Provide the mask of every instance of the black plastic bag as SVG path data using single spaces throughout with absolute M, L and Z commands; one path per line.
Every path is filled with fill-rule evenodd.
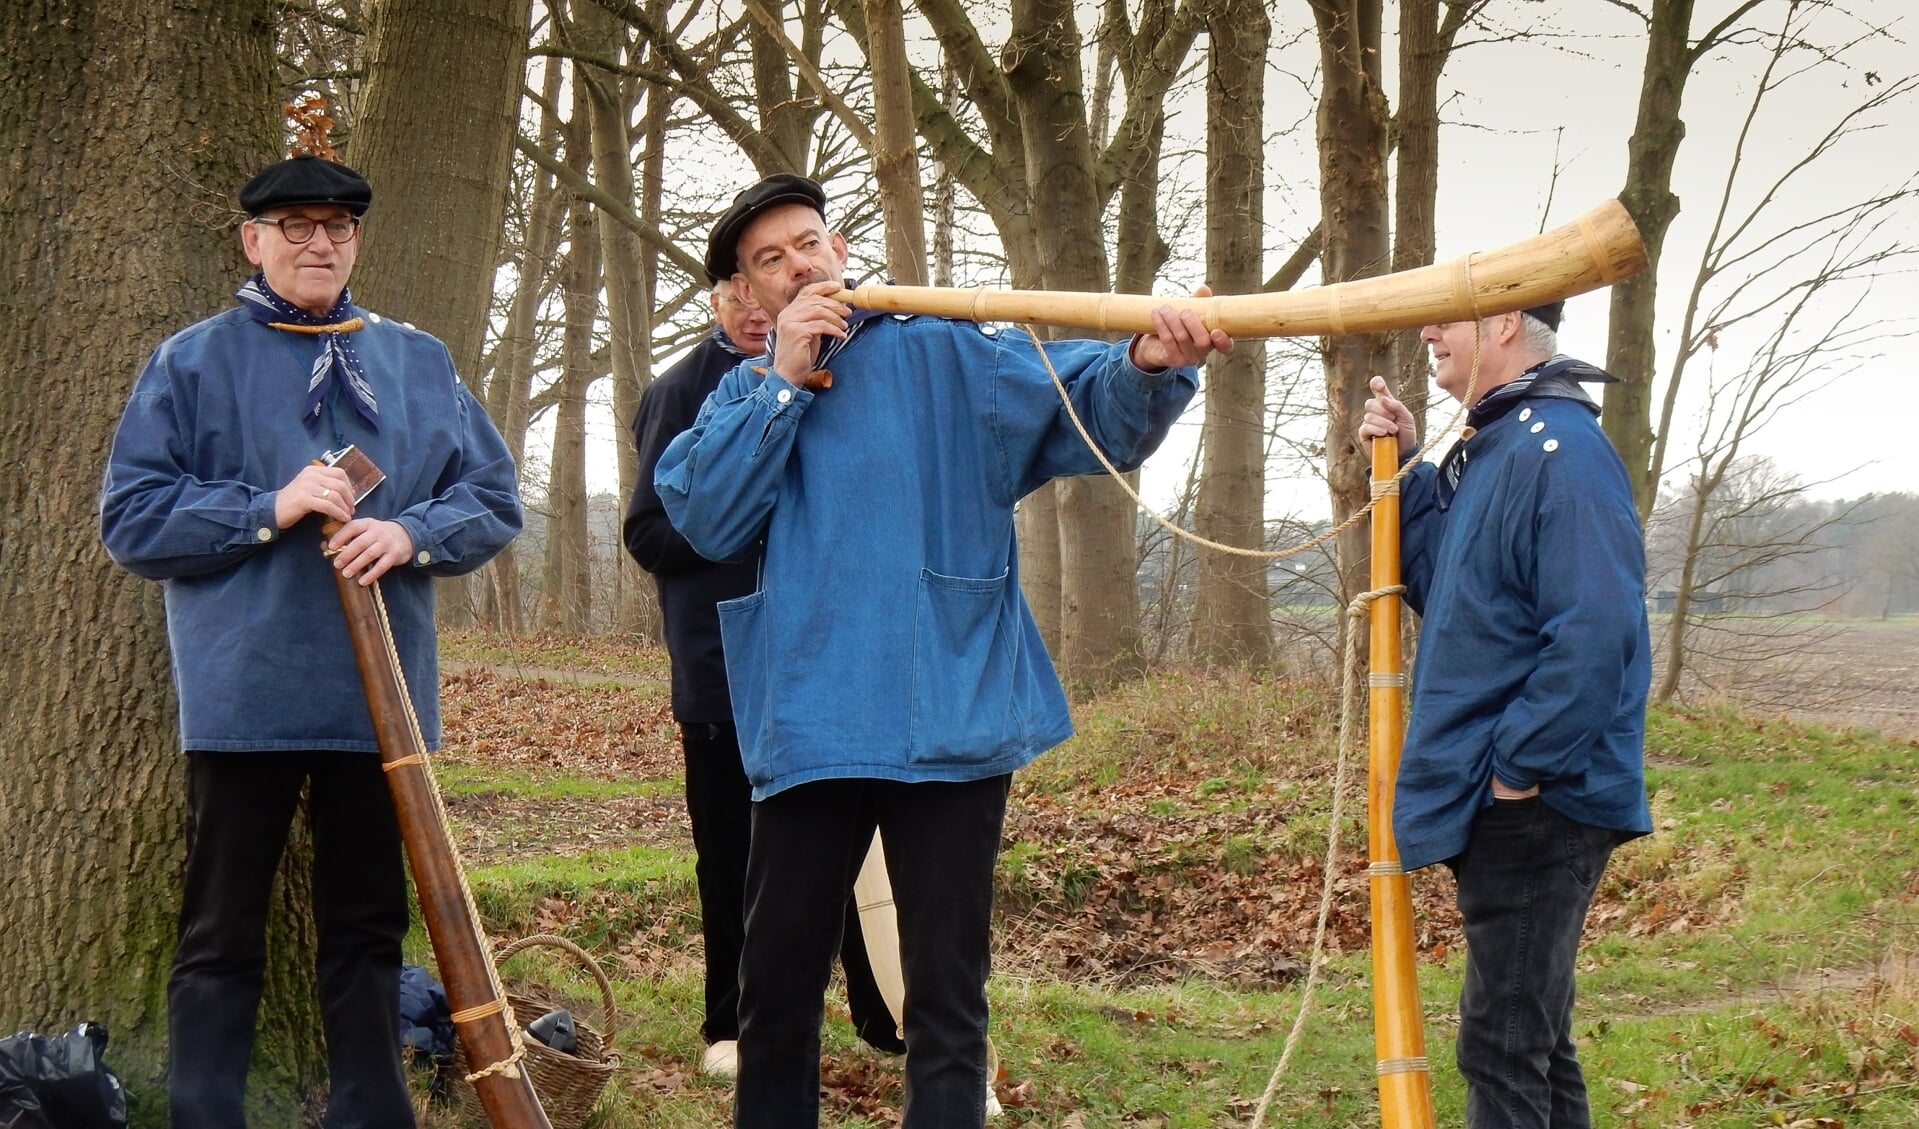
M 124 1129 L 127 1123 L 127 1103 L 122 1086 L 101 1060 L 109 1038 L 105 1026 L 95 1023 L 82 1023 L 72 1031 L 52 1038 L 24 1031 L 0 1040 L 0 1129 Z
M 577 1053 L 578 1047 L 577 1033 L 571 1013 L 564 1009 L 554 1009 L 527 1025 L 527 1033 L 541 1043 L 558 1052 L 571 1055 Z

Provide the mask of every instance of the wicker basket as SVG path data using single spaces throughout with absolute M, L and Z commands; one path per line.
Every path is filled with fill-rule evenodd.
M 571 941 L 557 935 L 537 934 L 518 939 L 498 950 L 496 966 L 525 949 L 542 945 L 563 949 L 582 962 L 600 987 L 604 1032 L 574 1015 L 578 1046 L 576 1054 L 559 1052 L 525 1033 L 525 1025 L 549 1011 L 566 1005 L 533 988 L 521 993 L 508 988 L 507 995 L 526 1053 L 521 1065 L 527 1069 L 539 1101 L 554 1129 L 579 1129 L 591 1115 L 604 1088 L 621 1062 L 619 1056 L 608 1049 L 617 1030 L 617 1014 L 610 982 L 593 957 Z M 456 1038 L 452 1080 L 454 1100 L 466 1115 L 485 1121 L 484 1109 L 474 1086 L 464 1079 L 475 1068 L 469 1064 L 464 1049 Z

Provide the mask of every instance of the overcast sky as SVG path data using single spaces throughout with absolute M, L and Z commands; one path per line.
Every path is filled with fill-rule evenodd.
M 1442 260 L 1512 242 L 1564 222 L 1621 190 L 1645 47 L 1643 25 L 1608 0 L 1493 0 L 1492 15 L 1506 25 L 1468 33 L 1443 77 L 1438 257 Z M 1748 445 L 1810 483 L 1818 497 L 1853 496 L 1870 491 L 1919 491 L 1919 465 L 1884 427 L 1909 391 L 1913 340 L 1882 343 L 1884 359 L 1863 364 L 1811 396 Z M 1748 196 L 1805 153 L 1849 108 L 1915 70 L 1908 0 L 1851 0 L 1851 13 L 1821 17 L 1809 34 L 1824 44 L 1859 40 L 1873 19 L 1890 26 L 1891 35 L 1852 44 L 1839 62 L 1813 66 L 1768 99 L 1749 142 L 1743 183 Z M 1684 107 L 1689 133 L 1674 175 L 1683 210 L 1670 232 L 1661 273 L 1660 374 L 1669 371 L 1684 299 L 1726 176 L 1732 145 L 1764 62 L 1763 46 L 1726 48 L 1702 63 L 1688 85 Z M 1267 269 L 1276 267 L 1315 220 L 1318 207 L 1312 125 L 1316 49 L 1304 0 L 1278 2 L 1267 110 Z M 1909 181 L 1919 167 L 1919 98 L 1878 117 L 1875 130 L 1829 152 L 1764 228 L 1776 230 L 1798 218 Z M 1172 191 L 1200 191 L 1204 103 L 1191 93 L 1171 104 L 1166 180 Z M 1194 410 L 1145 470 L 1145 495 L 1163 507 L 1185 479 L 1201 416 Z M 1888 331 L 1909 331 L 1919 307 L 1919 285 L 1910 273 L 1881 277 L 1857 316 Z M 1562 350 L 1598 363 L 1604 360 L 1607 298 L 1604 291 L 1571 300 L 1562 329 Z M 1269 484 L 1268 516 L 1324 516 L 1324 490 L 1309 477 L 1275 477 Z M 631 441 L 609 418 L 592 424 L 596 489 L 611 488 L 612 443 Z M 1690 448 L 1707 373 L 1690 369 L 1674 443 Z M 1169 265 L 1161 290 L 1177 294 L 1197 281 L 1197 236 L 1173 240 L 1189 261 Z M 1713 358 L 1721 379 L 1742 366 L 1750 342 L 1728 337 Z M 1909 201 L 1884 239 L 1919 243 L 1919 211 Z M 1700 0 L 1695 31 L 1709 27 L 1734 6 L 1731 0 Z M 1747 19 L 1756 27 L 1775 32 L 1787 2 L 1775 0 Z M 1386 89 L 1393 90 L 1395 43 L 1385 46 Z M 1447 400 L 1434 425 L 1453 414 Z
M 1487 43 L 1487 33 L 1470 33 L 1440 82 L 1444 99 L 1437 245 L 1440 260 L 1494 247 L 1565 222 L 1622 188 L 1645 48 L 1642 24 L 1605 0 L 1515 4 L 1494 0 L 1493 14 L 1537 13 L 1538 39 Z M 1919 465 L 1883 424 L 1911 390 L 1915 339 L 1881 343 L 1882 360 L 1857 365 L 1767 428 L 1750 447 L 1808 482 L 1822 498 L 1892 490 L 1919 492 Z M 1740 192 L 1748 199 L 1806 153 L 1848 110 L 1917 68 L 1907 0 L 1853 0 L 1850 15 L 1823 17 L 1810 35 L 1827 44 L 1857 40 L 1875 19 L 1891 25 L 1891 35 L 1856 44 L 1837 63 L 1814 66 L 1766 99 L 1749 141 Z M 1683 210 L 1669 233 L 1660 278 L 1659 373 L 1670 371 L 1682 309 L 1765 56 L 1757 45 L 1729 48 L 1704 61 L 1688 85 L 1683 110 L 1689 131 L 1674 175 Z M 1761 230 L 1776 230 L 1825 209 L 1909 182 L 1919 170 L 1919 99 L 1877 116 L 1877 127 L 1824 155 Z M 1281 182 L 1269 212 L 1269 227 L 1304 230 L 1316 209 L 1309 117 L 1297 134 L 1276 136 L 1268 147 L 1268 177 Z M 1919 284 L 1909 273 L 1881 277 L 1857 317 L 1888 331 L 1911 332 L 1919 306 Z M 1603 363 L 1608 297 L 1601 291 L 1569 301 L 1560 340 L 1563 351 Z M 1691 446 L 1707 375 L 1698 361 L 1688 373 L 1673 443 Z M 1275 481 L 1271 512 L 1327 512 L 1316 486 Z M 1270 87 L 1268 129 L 1287 125 L 1285 105 L 1304 106 L 1299 81 L 1280 75 Z M 1909 200 L 1883 238 L 1919 243 L 1919 209 Z M 1715 357 L 1720 378 L 1743 366 L 1751 340 L 1727 338 Z M 1277 56 L 1280 69 L 1312 67 L 1314 48 L 1309 36 Z M 1150 471 L 1163 495 L 1183 476 L 1170 449 Z M 1734 6 L 1729 0 L 1701 0 L 1695 32 L 1709 27 Z M 1749 22 L 1772 33 L 1787 9 L 1783 1 L 1762 6 Z M 1435 393 L 1435 426 L 1452 415 L 1451 404 Z M 1389 42 L 1387 90 L 1396 82 Z M 1803 51 L 1793 56 L 1797 68 L 1813 61 Z

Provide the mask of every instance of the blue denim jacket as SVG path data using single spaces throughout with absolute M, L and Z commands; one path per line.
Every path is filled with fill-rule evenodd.
M 1642 762 L 1651 652 L 1645 606 L 1643 546 L 1626 470 L 1586 404 L 1565 398 L 1530 399 L 1466 439 L 1470 458 L 1448 509 L 1437 504 L 1437 468 L 1423 463 L 1402 482 L 1402 564 L 1408 603 L 1422 618 L 1410 716 L 1396 791 L 1393 822 L 1403 863 L 1410 869 L 1445 860 L 1464 849 L 1474 817 L 1492 802 L 1492 776 L 1519 790 L 1538 785 L 1542 801 L 1571 820 L 1632 835 L 1651 831 Z
M 378 750 L 341 608 L 315 517 L 280 532 L 273 518 L 278 489 L 324 451 L 354 442 L 388 475 L 358 507 L 355 515 L 398 520 L 414 539 L 414 562 L 388 572 L 380 584 L 422 734 L 432 748 L 440 739 L 432 577 L 469 573 L 497 553 L 522 527 L 512 459 L 492 422 L 457 377 L 446 347 L 430 335 L 354 307 L 368 323 L 352 340 L 376 392 L 381 430 L 372 433 L 346 405 L 330 404 L 317 431 L 301 420 L 316 338 L 267 328 L 236 308 L 183 330 L 159 345 L 135 384 L 113 442 L 100 500 L 102 538 L 112 559 L 141 577 L 162 581 L 183 749 L 214 751 L 283 750 Z
M 721 605 L 725 655 L 745 765 L 757 799 L 818 778 L 866 777 L 908 781 L 964 781 L 1008 773 L 1072 734 L 1066 702 L 1019 586 L 1013 522 L 1016 500 L 1057 476 L 1092 473 L 1100 466 L 1072 425 L 1029 337 L 935 318 L 886 318 L 866 322 L 832 361 L 833 385 L 819 392 L 800 389 L 747 363 L 729 373 L 659 462 L 654 482 L 672 521 L 703 556 L 727 560 L 764 538 L 765 552 L 758 591 Z M 1045 348 L 1088 428 L 1118 466 L 1135 468 L 1156 448 L 1198 388 L 1192 368 L 1145 374 L 1127 360 L 1128 343 L 1052 342 Z

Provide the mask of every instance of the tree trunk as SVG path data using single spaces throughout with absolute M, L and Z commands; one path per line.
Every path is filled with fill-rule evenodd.
M 951 288 L 954 284 L 954 228 L 956 216 L 957 182 L 946 162 L 938 161 L 936 168 L 933 194 L 934 202 L 932 285 Z M 948 113 L 957 112 L 959 95 L 957 79 L 950 62 L 941 62 L 941 103 Z
M 885 220 L 887 261 L 893 281 L 902 285 L 926 285 L 927 265 L 924 214 L 912 100 L 911 70 L 906 53 L 901 0 L 864 0 L 868 33 L 867 53 L 873 76 L 875 129 L 873 163 Z
M 385 0 L 374 6 L 357 121 L 345 156 L 374 186 L 376 205 L 369 213 L 368 234 L 353 278 L 356 301 L 365 306 L 416 325 L 445 342 L 462 377 L 476 387 L 505 215 L 511 148 L 523 79 L 531 0 Z M 439 583 L 440 617 L 444 622 L 471 623 L 477 618 L 474 594 L 485 580 L 475 576 Z M 459 106 L 460 113 L 422 113 L 422 106 Z
M 110 439 L 136 370 L 166 335 L 232 305 L 231 292 L 247 271 L 234 229 L 238 186 L 278 152 L 271 46 L 275 6 L 263 0 L 214 0 L 186 7 L 166 0 L 95 4 L 19 0 L 0 6 L 0 147 L 12 172 L 0 182 L 0 442 L 10 467 L 0 486 L 0 706 L 0 826 L 6 829 L 8 872 L 0 896 L 0 1029 L 60 1032 L 82 1019 L 103 1021 L 113 1032 L 112 1061 L 145 1120 L 162 1119 L 165 980 L 174 942 L 183 857 L 183 776 L 159 588 L 112 567 L 98 545 L 97 490 Z M 312 994 L 310 915 L 287 912 L 288 903 L 305 900 L 304 879 L 287 880 L 272 928 L 255 1094 L 267 1113 L 289 1122 L 322 1075 Z
M 1222 294 L 1255 293 L 1263 282 L 1263 79 L 1270 24 L 1261 0 L 1224 0 L 1211 13 L 1207 93 L 1207 279 Z M 1199 484 L 1195 529 L 1206 539 L 1256 550 L 1264 545 L 1264 349 L 1262 341 L 1242 341 L 1231 355 L 1209 360 L 1202 444 L 1204 467 Z M 1267 559 L 1227 554 L 1201 548 L 1193 628 L 1193 652 L 1202 663 L 1264 665 L 1272 658 Z
M 622 223 L 601 223 L 616 443 L 618 498 L 631 498 L 637 475 L 637 450 L 627 438 L 645 385 L 651 381 L 652 306 L 645 278 L 648 252 L 638 234 Z M 635 196 L 629 119 L 634 103 L 632 79 L 581 65 L 576 72 L 586 91 L 590 112 L 593 169 L 595 182 L 618 200 L 631 205 Z M 619 593 L 614 609 L 614 629 L 623 633 L 641 633 L 653 618 L 653 585 L 626 552 L 613 554 Z M 617 58 L 624 47 L 622 25 L 596 4 L 577 5 L 573 30 L 580 46 L 594 57 Z
M 529 25 L 530 0 L 384 0 L 377 7 L 367 46 L 366 78 L 347 160 L 374 185 L 375 204 L 368 214 L 368 235 L 353 279 L 357 299 L 371 308 L 406 320 L 446 342 L 458 371 L 470 378 L 478 372 L 507 202 L 507 187 Z M 422 112 L 427 107 L 457 108 L 459 112 Z
M 587 201 L 576 197 L 570 207 L 563 289 L 564 320 L 561 383 L 556 406 L 549 485 L 547 490 L 546 573 L 549 625 L 567 633 L 583 633 L 589 629 L 591 614 L 590 562 L 585 465 L 585 421 L 587 393 L 593 378 L 593 328 L 598 315 L 601 269 L 596 215 Z M 583 174 L 589 162 L 590 129 L 585 84 L 576 81 L 567 142 L 568 164 Z
M 1071 4 L 1061 0 L 1021 0 L 1013 6 L 1012 32 L 1002 53 L 1002 64 L 1017 103 L 1032 214 L 1048 219 L 1032 226 L 1042 289 L 1106 291 L 1109 282 L 1079 56 L 1079 37 Z M 1059 516 L 1061 638 L 1056 656 L 1061 676 L 1070 686 L 1103 686 L 1137 669 L 1139 660 L 1133 504 L 1117 484 L 1100 475 L 1059 481 L 1053 488 Z
M 807 159 L 813 114 L 804 107 L 818 105 L 810 99 L 803 103 L 795 98 L 790 61 L 782 46 L 770 31 L 755 21 L 748 21 L 748 32 L 751 49 L 755 96 L 761 132 L 770 140 L 773 153 L 771 160 L 759 162 L 758 173 L 762 176 L 783 172 L 804 172 L 810 167 Z
M 1401 0 L 1399 34 L 1399 95 L 1395 118 L 1396 175 L 1394 182 L 1394 219 L 1392 269 L 1396 272 L 1432 264 L 1436 254 L 1436 205 L 1439 157 L 1439 82 L 1460 28 L 1484 0 Z M 1393 388 L 1413 414 L 1418 434 L 1425 436 L 1429 394 L 1430 360 L 1416 328 L 1393 334 Z
M 1653 441 L 1651 418 L 1656 354 L 1654 333 L 1658 270 L 1665 236 L 1681 205 L 1671 186 L 1674 163 L 1685 132 L 1680 107 L 1692 60 L 1688 41 L 1694 0 L 1653 0 L 1637 120 L 1629 142 L 1627 179 L 1619 198 L 1637 224 L 1650 264 L 1648 269 L 1611 287 L 1606 367 L 1620 382 L 1605 387 L 1602 425 L 1624 462 L 1631 480 L 1642 527 L 1648 519 L 1656 492 L 1656 471 L 1651 464 Z
M 1321 258 L 1325 283 L 1335 283 L 1382 274 L 1389 261 L 1387 177 L 1388 107 L 1377 73 L 1381 39 L 1381 0 L 1311 0 L 1321 48 L 1322 90 L 1317 119 L 1324 248 Z M 1325 339 L 1328 483 L 1335 520 L 1342 520 L 1368 502 L 1370 461 L 1352 438 L 1362 413 L 1368 380 L 1390 361 L 1391 337 L 1387 334 L 1351 334 Z M 1363 522 L 1338 539 L 1341 604 L 1366 588 L 1369 548 Z M 1362 662 L 1362 654 L 1347 659 Z
M 518 278 L 496 350 L 496 360 L 484 401 L 524 477 L 525 449 L 530 420 L 531 385 L 537 344 L 536 319 L 545 295 L 561 233 L 567 200 L 551 173 L 537 167 L 531 171 L 532 190 L 526 206 L 525 239 L 518 264 Z M 525 623 L 516 543 L 509 543 L 486 569 L 501 631 L 518 632 Z M 545 107 L 557 104 L 564 67 L 548 66 L 542 92 Z M 560 131 L 556 113 L 545 109 L 540 141 L 548 150 L 558 146 Z

